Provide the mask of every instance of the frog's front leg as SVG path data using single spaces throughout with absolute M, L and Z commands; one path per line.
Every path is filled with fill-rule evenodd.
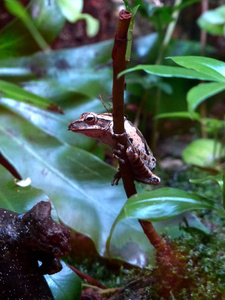
M 125 160 L 127 159 L 126 157 L 126 153 L 125 148 L 122 144 L 118 143 L 117 144 L 117 148 L 114 148 L 113 151 L 113 157 L 119 160 L 121 164 L 125 164 Z M 118 185 L 119 181 L 120 180 L 122 176 L 120 170 L 117 170 L 119 171 L 115 174 L 111 183 L 112 186 L 117 185 Z
M 158 185 L 160 182 L 160 178 L 153 173 L 152 172 L 152 171 L 155 167 L 156 163 L 156 159 L 154 157 L 150 157 L 144 153 L 133 146 L 129 146 L 126 150 L 126 153 L 130 163 L 134 177 L 136 181 L 151 185 Z

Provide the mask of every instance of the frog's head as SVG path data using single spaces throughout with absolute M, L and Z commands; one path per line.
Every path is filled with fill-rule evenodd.
M 68 130 L 75 132 L 81 133 L 88 136 L 93 138 L 97 138 L 98 135 L 99 137 L 99 133 L 102 132 L 107 131 L 112 121 L 112 114 L 108 113 L 100 114 L 98 114 L 91 112 L 87 113 L 83 113 L 80 117 L 80 118 L 71 122 L 68 127 Z
M 112 115 L 113 114 L 109 113 L 98 114 L 91 112 L 87 113 L 83 113 L 80 117 L 80 118 L 71 122 L 68 127 L 68 130 L 70 130 L 73 132 L 81 133 L 87 136 L 98 140 L 102 142 L 111 146 L 113 145 L 111 130 L 112 124 Z

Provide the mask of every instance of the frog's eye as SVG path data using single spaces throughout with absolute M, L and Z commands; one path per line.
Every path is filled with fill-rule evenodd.
M 83 113 L 80 115 L 80 119 L 84 118 L 87 113 L 85 113 L 87 112 Z
M 95 115 L 91 114 L 87 114 L 85 118 L 85 122 L 92 125 L 93 124 L 95 123 Z

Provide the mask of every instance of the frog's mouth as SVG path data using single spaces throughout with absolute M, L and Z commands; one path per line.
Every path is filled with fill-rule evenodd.
M 73 121 L 69 124 L 68 129 L 69 130 L 73 132 L 75 132 L 79 133 L 79 132 L 84 134 L 84 132 L 93 131 L 93 132 L 97 130 L 99 131 L 102 130 L 98 125 L 94 125 L 90 126 L 84 122 L 83 123 L 83 119 L 82 121 L 76 120 L 77 121 Z
M 80 121 L 73 121 L 69 124 L 68 129 L 69 130 L 70 130 L 74 132 L 82 131 L 82 127 L 83 127 L 82 123 L 84 122 Z M 87 128 L 84 129 L 87 130 Z

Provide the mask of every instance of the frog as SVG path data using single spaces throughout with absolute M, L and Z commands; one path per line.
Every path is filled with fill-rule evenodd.
M 150 185 L 158 185 L 160 182 L 160 178 L 152 172 L 156 166 L 156 160 L 145 139 L 140 130 L 130 121 L 124 116 L 124 132 L 127 143 L 127 147 L 125 150 L 126 156 L 129 162 L 133 176 L 135 181 Z M 125 147 L 118 142 L 117 137 L 118 135 L 113 132 L 113 118 L 112 113 L 102 113 L 86 112 L 81 114 L 80 118 L 71 122 L 67 129 L 73 132 L 82 134 L 95 139 L 109 146 L 113 149 L 114 155 L 121 163 L 125 163 L 125 162 L 121 154 Z M 116 184 L 117 185 L 121 177 L 120 170 L 114 177 L 112 185 Z

